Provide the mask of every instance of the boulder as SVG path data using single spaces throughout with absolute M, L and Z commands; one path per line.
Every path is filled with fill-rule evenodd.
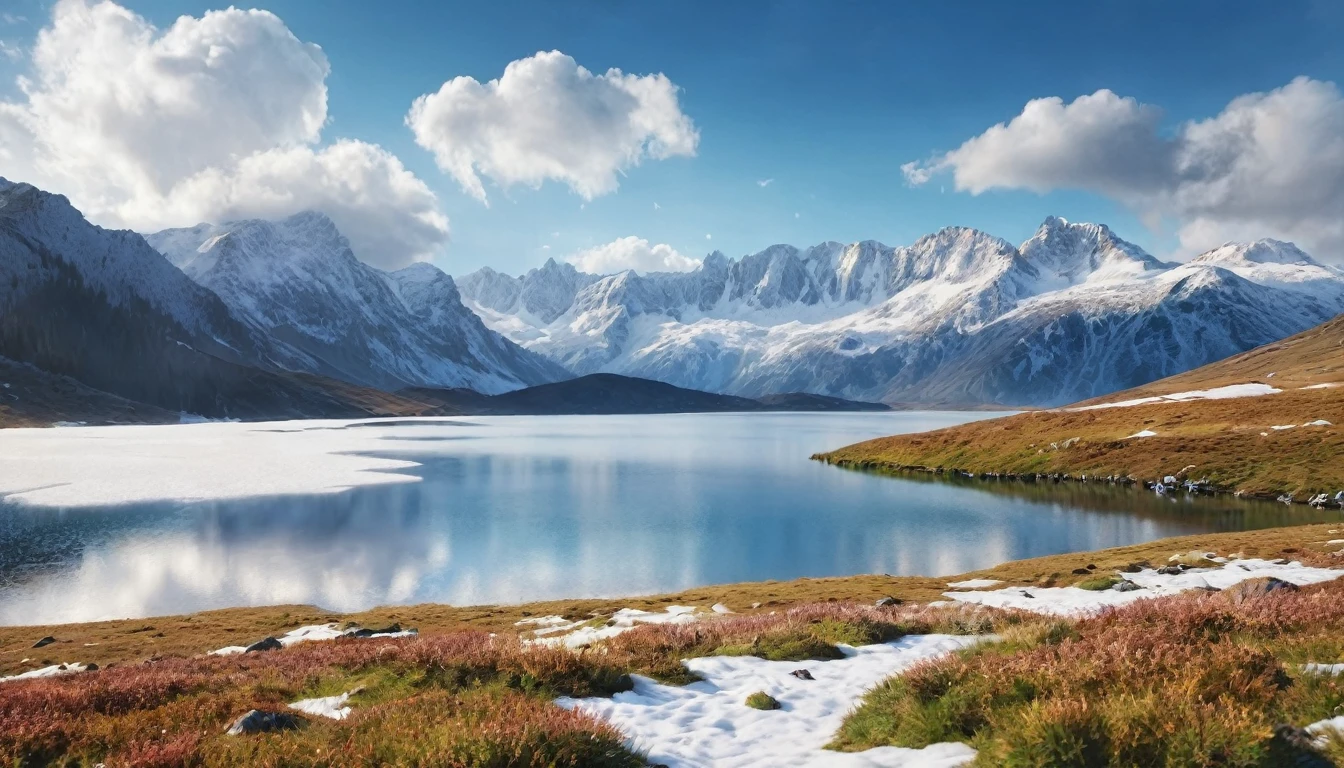
M 276 650 L 283 648 L 283 644 L 276 638 L 272 636 L 265 638 L 250 645 L 245 648 L 244 652 L 249 653 Z
M 41 648 L 58 641 L 52 636 L 45 636 L 37 641 L 31 648 Z

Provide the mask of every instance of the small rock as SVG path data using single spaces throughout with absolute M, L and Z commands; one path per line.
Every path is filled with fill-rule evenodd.
M 283 648 L 283 644 L 276 638 L 272 636 L 265 638 L 250 645 L 245 648 L 244 652 L 249 653 L 276 650 Z
M 45 636 L 36 642 L 31 648 L 41 648 L 58 641 L 52 636 Z
M 753 602 L 751 605 L 752 610 L 760 608 L 761 604 L 760 602 Z
M 1086 568 L 1077 568 L 1073 569 L 1072 574 L 1077 575 L 1090 575 L 1090 571 Z
M 1137 573 L 1149 568 L 1151 568 L 1151 563 L 1146 560 L 1129 563 L 1121 571 L 1127 573 Z
M 1178 575 L 1182 572 L 1182 568 L 1177 565 L 1168 565 L 1157 569 L 1157 573 L 1163 575 Z
M 1118 592 L 1127 592 L 1142 589 L 1138 584 L 1128 580 L 1121 580 L 1112 586 L 1111 589 Z
M 402 628 L 399 623 L 395 623 L 387 627 L 381 628 L 357 628 L 349 630 L 345 633 L 347 636 L 359 638 L 367 638 L 379 634 L 392 634 L 401 632 Z
M 1098 567 L 1094 564 L 1090 563 L 1084 567 L 1090 571 L 1095 569 Z
M 300 718 L 292 714 L 281 712 L 271 712 L 256 710 L 251 710 L 235 720 L 231 726 L 226 730 L 226 734 L 232 736 L 260 733 L 278 730 L 290 730 L 298 728 L 301 722 Z
M 903 600 L 890 596 L 886 596 L 875 601 L 875 607 L 886 607 L 899 605 L 903 603 Z
M 789 673 L 798 679 L 811 681 L 815 679 L 808 669 L 796 669 Z
M 84 671 L 97 671 L 100 667 L 95 663 L 89 663 L 84 666 Z

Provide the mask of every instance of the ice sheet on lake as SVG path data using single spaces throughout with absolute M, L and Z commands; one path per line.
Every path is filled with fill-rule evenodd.
M 96 506 L 167 500 L 209 500 L 277 495 L 333 492 L 373 484 L 416 482 L 417 475 L 397 471 L 417 467 L 414 462 L 367 455 L 414 449 L 424 444 L 398 440 L 433 429 L 451 433 L 460 422 L 417 419 L 417 427 L 398 426 L 397 422 L 326 420 L 291 422 L 73 427 L 58 429 L 7 429 L 0 432 L 0 498 L 40 506 Z
M 678 768 L 697 766 L 885 766 L 894 768 L 960 766 L 974 758 L 976 751 L 962 743 L 941 743 L 921 749 L 882 747 L 852 754 L 823 750 L 865 691 L 918 662 L 953 652 L 985 639 L 965 636 L 928 635 L 908 636 L 896 642 L 852 648 L 841 646 L 847 657 L 831 661 L 777 662 L 748 656 L 696 658 L 684 663 L 705 680 L 682 687 L 664 685 L 636 675 L 634 690 L 608 698 L 561 699 L 556 703 L 600 716 L 622 730 L 634 749 L 646 751 L 652 762 Z M 758 690 L 774 696 L 783 708 L 766 712 L 747 707 L 745 698 Z M 796 669 L 807 669 L 815 679 L 804 680 L 789 674 Z

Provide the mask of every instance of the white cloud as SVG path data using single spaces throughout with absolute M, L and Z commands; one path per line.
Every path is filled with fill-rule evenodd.
M 23 49 L 19 46 L 8 42 L 4 40 L 0 40 L 0 54 L 11 61 L 17 61 L 24 57 Z
M 759 187 L 763 188 L 767 187 L 774 182 L 774 178 L 766 178 L 768 179 L 759 180 L 756 182 Z
M 705 236 L 705 239 L 708 240 L 712 240 L 712 234 L 707 233 Z
M 417 97 L 405 119 L 420 145 L 433 153 L 440 169 L 454 177 L 465 191 L 483 202 L 487 199 L 481 175 L 504 187 L 520 183 L 535 188 L 548 180 L 561 181 L 587 201 L 618 188 L 618 175 L 647 158 L 658 159 L 695 155 L 699 135 L 690 118 L 680 110 L 677 86 L 663 74 L 628 75 L 615 68 L 597 76 L 557 50 L 510 62 L 500 78 L 483 84 L 471 77 L 458 77 L 444 83 L 437 92 Z
M 1239 96 L 1214 117 L 1182 124 L 1171 136 L 1159 131 L 1159 110 L 1103 90 L 1066 104 L 1058 98 L 1033 100 L 1012 121 L 993 127 L 954 150 L 924 163 L 908 163 L 902 168 L 910 184 L 924 184 L 940 172 L 951 171 L 956 189 L 977 194 L 993 188 L 1024 189 L 1040 192 L 1067 187 L 1097 192 L 1132 207 L 1152 223 L 1171 217 L 1178 222 L 1182 253 L 1188 256 L 1231 239 L 1270 237 L 1293 240 L 1325 260 L 1344 260 L 1344 124 L 1344 98 L 1335 84 L 1301 77 L 1274 91 Z
M 655 201 L 653 204 L 653 209 L 656 210 L 660 210 L 661 207 L 658 202 Z
M 581 271 L 592 274 L 612 274 L 632 269 L 638 273 L 688 271 L 693 270 L 700 265 L 700 261 L 684 256 L 667 244 L 652 244 L 644 238 L 630 236 L 615 240 L 606 244 L 581 251 L 566 259 Z
M 163 31 L 116 3 L 60 0 L 32 49 L 33 78 L 20 80 L 21 101 L 0 104 L 0 159 L 7 174 L 66 195 L 94 221 L 143 231 L 241 217 L 279 217 L 310 208 L 325 211 L 349 238 L 359 257 L 387 268 L 432 255 L 447 239 L 448 225 L 432 192 L 392 155 L 376 145 L 344 139 L 319 147 L 327 116 L 327 59 L 318 46 L 298 40 L 278 17 L 265 11 L 213 10 L 198 18 L 183 16 Z
M 19 15 L 15 15 L 7 12 L 5 13 L 0 13 L 0 20 L 9 25 L 14 25 L 27 21 L 26 17 Z

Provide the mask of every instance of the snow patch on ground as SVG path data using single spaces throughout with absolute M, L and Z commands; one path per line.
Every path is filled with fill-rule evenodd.
M 1322 383 L 1320 384 L 1311 385 L 1300 388 L 1302 389 L 1311 390 L 1332 388 L 1339 385 L 1335 383 Z
M 865 691 L 922 660 L 939 657 L 985 640 L 981 637 L 928 635 L 908 636 L 896 642 L 852 648 L 840 646 L 846 658 L 830 661 L 780 662 L 751 657 L 711 657 L 686 660 L 685 666 L 705 679 L 683 687 L 666 686 L 641 676 L 634 676 L 634 689 L 608 698 L 558 699 L 559 706 L 583 710 L 611 722 L 625 734 L 632 749 L 644 751 L 652 762 L 675 768 L 706 766 L 882 766 L 897 768 L 960 766 L 974 758 L 976 751 L 962 743 L 935 744 L 919 750 L 886 746 L 854 754 L 823 750 Z M 783 708 L 766 712 L 747 707 L 745 698 L 758 690 L 774 696 Z M 797 669 L 807 669 L 815 680 L 803 680 L 789 674 Z
M 1271 426 L 1271 430 L 1281 431 L 1295 428 L 1298 425 L 1293 425 L 1275 425 Z
M 1203 390 L 1196 390 L 1094 405 L 1066 409 L 1072 411 L 1083 411 L 1121 407 L 1128 407 L 1165 402 L 1180 402 L 1205 399 L 1224 399 L 1270 395 L 1283 391 L 1262 383 L 1244 383 Z
M 1316 744 L 1322 747 L 1329 743 L 1330 735 L 1337 735 L 1344 736 L 1344 715 L 1311 723 L 1305 729 L 1312 735 L 1316 737 Z
M 1087 590 L 1076 587 L 1012 587 L 992 591 L 943 593 L 951 600 L 1001 608 L 1020 609 L 1038 613 L 1066 616 L 1080 616 L 1131 603 L 1138 600 L 1172 595 L 1195 589 L 1225 589 L 1246 580 L 1268 577 L 1274 577 L 1300 586 L 1334 580 L 1344 575 L 1344 570 L 1318 568 L 1304 565 L 1299 562 L 1279 563 L 1258 559 L 1233 560 L 1220 568 L 1193 568 L 1178 574 L 1159 574 L 1153 568 L 1122 576 L 1142 588 L 1131 591 Z
M 346 703 L 351 695 L 350 691 L 334 696 L 299 700 L 289 704 L 290 708 L 312 715 L 337 720 L 343 720 L 351 714 L 352 710 Z
M 981 579 L 972 579 L 948 583 L 947 586 L 956 589 L 966 589 L 970 590 L 988 588 L 1003 582 L 997 579 L 979 578 Z
M 1333 426 L 1331 422 L 1323 419 L 1319 419 L 1306 423 L 1302 426 Z
M 418 634 L 417 630 L 411 629 L 392 632 L 381 632 L 362 636 L 354 634 L 359 628 L 341 629 L 335 624 L 324 624 L 303 626 L 276 637 L 283 647 L 289 647 L 298 643 L 328 641 L 344 637 L 360 637 L 364 639 L 413 637 Z M 209 655 L 225 656 L 240 654 L 246 651 L 246 646 L 228 646 L 209 652 Z
M 628 608 L 619 610 L 603 623 L 594 627 L 595 619 L 572 621 L 559 616 L 533 617 L 516 622 L 515 627 L 533 627 L 531 643 L 566 648 L 579 648 L 620 635 L 640 625 L 649 624 L 685 624 L 697 621 L 697 608 L 689 606 L 670 606 L 663 612 L 652 612 Z M 715 613 L 723 613 L 721 604 L 715 604 Z
M 1146 429 L 1129 436 L 1123 439 L 1139 438 L 1143 438 L 1157 436 L 1157 433 L 1151 430 Z
M 87 665 L 79 663 L 53 665 L 23 673 L 7 676 L 0 676 L 0 683 L 22 680 L 55 677 L 86 671 L 88 669 Z

